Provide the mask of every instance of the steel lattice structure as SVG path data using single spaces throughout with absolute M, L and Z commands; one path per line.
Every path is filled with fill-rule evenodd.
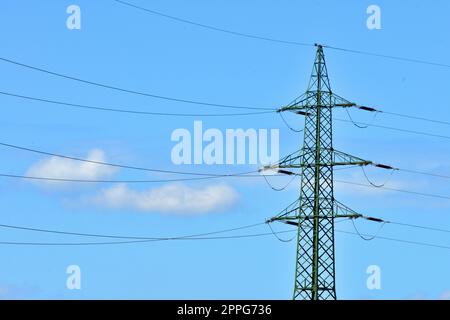
M 304 137 L 304 143 L 302 149 L 282 159 L 276 164 L 268 166 L 272 169 L 278 169 L 279 173 L 295 174 L 283 169 L 288 168 L 301 170 L 301 187 L 299 199 L 267 222 L 279 221 L 298 226 L 295 284 L 293 299 L 315 300 L 336 299 L 335 272 L 334 221 L 338 218 L 358 218 L 362 216 L 336 201 L 334 197 L 333 186 L 333 167 L 343 165 L 357 165 L 362 166 L 371 165 L 382 166 L 333 149 L 332 110 L 336 107 L 353 107 L 357 105 L 334 94 L 331 89 L 322 45 L 317 45 L 317 51 L 309 85 L 305 94 L 296 99 L 289 105 L 278 110 L 280 112 L 290 111 L 305 116 Z

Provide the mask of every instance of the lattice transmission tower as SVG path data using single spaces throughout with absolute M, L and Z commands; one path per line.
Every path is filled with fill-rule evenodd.
M 266 222 L 281 221 L 298 227 L 295 281 L 293 298 L 313 300 L 336 299 L 335 272 L 335 250 L 334 223 L 336 218 L 360 218 L 364 216 L 352 210 L 335 200 L 333 190 L 333 167 L 338 166 L 352 165 L 363 166 L 372 165 L 387 169 L 394 168 L 378 164 L 333 149 L 332 114 L 333 108 L 338 107 L 346 108 L 350 107 L 365 108 L 348 101 L 332 92 L 329 79 L 322 45 L 316 45 L 317 50 L 310 82 L 306 92 L 287 106 L 277 110 L 282 113 L 288 111 L 305 116 L 304 141 L 302 149 L 281 159 L 278 163 L 268 166 L 263 169 L 276 169 L 280 173 L 301 175 L 301 185 L 299 198 L 280 213 Z M 285 169 L 288 168 L 301 170 L 299 174 Z

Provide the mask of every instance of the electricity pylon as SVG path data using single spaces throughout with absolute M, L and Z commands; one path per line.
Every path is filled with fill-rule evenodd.
M 354 165 L 363 166 L 372 165 L 387 169 L 394 169 L 385 165 L 380 165 L 333 149 L 332 120 L 332 110 L 336 107 L 360 107 L 338 96 L 332 92 L 327 71 L 323 49 L 321 45 L 317 45 L 317 51 L 310 82 L 306 93 L 295 100 L 289 105 L 278 110 L 278 112 L 290 111 L 305 116 L 304 137 L 304 143 L 302 149 L 282 159 L 277 163 L 263 169 L 276 169 L 279 173 L 296 174 L 285 168 L 301 169 L 301 187 L 299 199 L 293 203 L 275 217 L 271 218 L 268 222 L 279 221 L 298 226 L 295 285 L 293 298 L 313 300 L 336 299 L 335 274 L 334 221 L 338 218 L 359 218 L 364 217 L 335 200 L 333 190 L 333 170 L 334 166 Z

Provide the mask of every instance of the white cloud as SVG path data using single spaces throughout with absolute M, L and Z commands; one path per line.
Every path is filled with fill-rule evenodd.
M 85 197 L 83 202 L 111 209 L 128 209 L 145 212 L 182 213 L 194 214 L 221 211 L 235 203 L 238 197 L 235 189 L 223 184 L 218 184 L 195 188 L 180 184 L 168 184 L 157 188 L 143 189 L 132 189 L 126 184 L 116 184 L 98 192 L 97 194 Z M 105 180 L 117 173 L 117 168 L 87 162 L 83 162 L 57 157 L 49 157 L 34 164 L 27 171 L 25 175 L 29 176 L 62 179 L 89 180 Z M 85 158 L 90 161 L 101 162 L 107 162 L 103 150 L 95 149 L 90 151 Z M 68 182 L 42 181 L 36 181 L 39 185 L 47 187 L 65 187 L 74 184 Z
M 87 162 L 82 162 L 53 156 L 40 161 L 33 165 L 27 170 L 26 175 L 31 176 L 64 179 L 95 180 L 109 178 L 117 171 L 116 168 Z M 91 161 L 104 162 L 106 161 L 104 152 L 99 149 L 93 149 L 87 155 L 86 159 Z M 39 184 L 52 185 L 62 185 L 62 182 L 40 181 Z
M 220 211 L 229 206 L 235 203 L 238 197 L 236 191 L 232 188 L 226 185 L 211 185 L 201 188 L 192 188 L 182 184 L 170 184 L 157 188 L 141 190 L 135 190 L 131 189 L 125 184 L 119 184 L 103 190 L 97 195 L 90 199 L 89 202 L 103 207 L 117 209 L 130 209 L 145 212 L 184 213 L 205 213 L 215 211 Z

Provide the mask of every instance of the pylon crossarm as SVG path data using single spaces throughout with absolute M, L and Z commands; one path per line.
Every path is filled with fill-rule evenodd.
M 305 93 L 295 99 L 286 106 L 282 107 L 277 110 L 279 112 L 289 111 L 293 111 L 297 110 L 306 109 L 308 100 L 309 98 L 307 94 Z
M 339 202 L 335 200 L 334 205 L 334 217 L 337 218 L 350 218 L 352 219 L 359 218 L 374 222 L 381 223 L 389 223 L 389 221 L 374 217 L 368 216 L 358 213 L 346 206 Z
M 377 112 L 382 113 L 382 111 L 368 106 L 362 105 L 352 102 L 349 101 L 333 93 L 332 95 L 335 100 L 335 102 L 334 106 L 337 107 L 349 108 L 350 107 L 356 108 L 364 111 L 373 112 Z
M 334 102 L 333 106 L 336 107 L 344 107 L 342 108 L 355 107 L 356 105 L 356 103 L 354 103 L 336 94 L 332 93 L 332 98 Z
M 264 169 L 268 169 L 289 168 L 300 168 L 301 166 L 302 150 L 298 150 L 280 159 L 276 164 L 266 167 L 264 167 Z
M 376 163 L 372 161 L 363 159 L 337 150 L 333 150 L 333 162 L 331 165 L 335 166 L 346 165 L 351 165 L 366 166 L 370 165 L 378 168 L 390 170 L 398 170 L 400 169 L 384 164 Z
M 277 112 L 283 112 L 288 111 L 296 113 L 302 115 L 306 116 L 310 116 L 311 114 L 307 111 L 311 108 L 315 106 L 311 105 L 314 104 L 312 100 L 315 96 L 316 93 L 309 91 L 307 91 L 299 97 L 297 98 L 287 105 L 278 109 Z
M 309 152 L 315 152 L 312 150 L 302 149 L 288 155 L 281 159 L 276 163 L 271 165 L 265 166 L 259 170 L 260 172 L 268 170 L 274 170 L 279 173 L 291 175 L 295 173 L 279 169 L 286 169 L 290 168 L 293 169 L 297 168 L 314 167 L 318 165 L 322 167 L 332 166 L 355 165 L 363 166 L 372 165 L 384 168 L 389 167 L 384 165 L 375 164 L 371 161 L 365 160 L 361 158 L 350 155 L 343 152 L 331 149 L 332 153 L 332 162 L 316 163 L 302 163 L 302 158 Z
M 293 219 L 297 219 L 298 215 L 299 205 L 298 200 L 296 200 L 293 202 L 279 213 L 275 216 L 267 220 L 266 222 L 269 223 L 280 220 Z
M 295 105 L 297 106 L 293 106 L 283 107 L 277 110 L 277 112 L 281 112 L 290 111 L 300 115 L 308 116 L 311 114 L 307 112 L 308 107 L 306 106 L 301 106 Z
M 295 219 L 277 219 L 273 221 L 279 221 L 289 225 L 300 226 L 303 221 L 307 221 L 312 220 L 316 217 L 310 216 L 308 217 L 297 217 L 297 221 L 292 221 Z M 318 216 L 317 218 L 321 219 L 325 219 L 334 218 L 332 219 L 341 218 L 354 219 L 361 218 L 365 218 L 365 217 L 359 214 L 350 214 L 346 215 L 339 215 L 331 217 L 327 216 Z
M 313 91 L 309 91 L 299 97 L 286 106 L 278 109 L 277 112 L 283 112 L 288 111 L 307 116 L 311 114 L 307 110 L 312 107 L 310 100 L 315 97 L 317 93 Z M 360 107 L 364 110 L 371 111 L 369 107 L 359 106 L 355 103 L 349 101 L 333 93 L 323 93 L 329 96 L 323 99 L 330 102 L 320 106 L 323 108 L 344 107 L 344 108 L 351 107 Z M 373 111 L 377 111 L 374 108 Z
M 298 200 L 296 200 L 284 209 L 277 215 L 267 220 L 266 222 L 269 223 L 276 221 L 280 221 L 289 224 L 295 224 L 290 220 L 297 220 L 296 225 L 303 220 L 310 220 L 315 218 L 349 218 L 353 219 L 360 218 L 369 218 L 355 211 L 335 200 L 334 205 L 333 212 L 332 216 L 325 215 L 321 216 L 313 216 L 315 215 L 307 216 L 299 216 L 299 209 Z M 369 219 L 375 219 L 374 217 Z
M 373 164 L 372 161 L 369 161 L 340 151 L 334 150 L 333 151 L 333 165 L 356 165 L 365 166 Z
M 362 214 L 358 213 L 350 208 L 341 203 L 336 200 L 334 202 L 333 215 L 334 217 L 339 218 L 360 218 L 364 217 Z
M 367 216 L 357 212 L 336 200 L 334 200 L 333 215 L 331 216 L 325 215 L 313 216 L 315 215 L 307 216 L 298 216 L 298 209 L 297 200 L 292 203 L 285 209 L 276 216 L 267 220 L 266 222 L 269 223 L 276 221 L 280 221 L 284 223 L 297 226 L 303 221 L 311 220 L 315 218 L 323 219 L 327 219 L 331 218 L 336 219 L 343 218 L 352 219 L 356 219 L 361 218 L 370 221 L 377 222 L 390 223 L 388 221 L 378 218 Z M 297 214 L 289 215 L 294 212 Z
M 259 169 L 260 172 L 269 171 L 275 171 L 279 173 L 291 175 L 294 175 L 295 173 L 283 170 L 279 170 L 285 168 L 301 168 L 302 166 L 301 167 L 302 150 L 298 150 L 293 153 L 286 156 L 281 159 L 277 162 L 273 164 L 265 166 Z
M 376 218 L 367 217 L 353 210 L 339 202 L 335 200 L 333 210 L 333 216 L 324 215 L 322 216 L 320 215 L 316 217 L 321 218 L 348 218 L 353 219 L 362 218 L 371 220 L 375 221 Z M 309 216 L 290 216 L 286 214 L 280 215 L 275 217 L 270 220 L 272 221 L 282 221 L 288 224 L 295 224 L 288 220 L 294 220 L 294 219 L 298 220 L 297 224 L 304 220 L 310 220 L 315 218 L 316 216 L 313 215 Z M 295 205 L 295 203 L 292 204 Z

